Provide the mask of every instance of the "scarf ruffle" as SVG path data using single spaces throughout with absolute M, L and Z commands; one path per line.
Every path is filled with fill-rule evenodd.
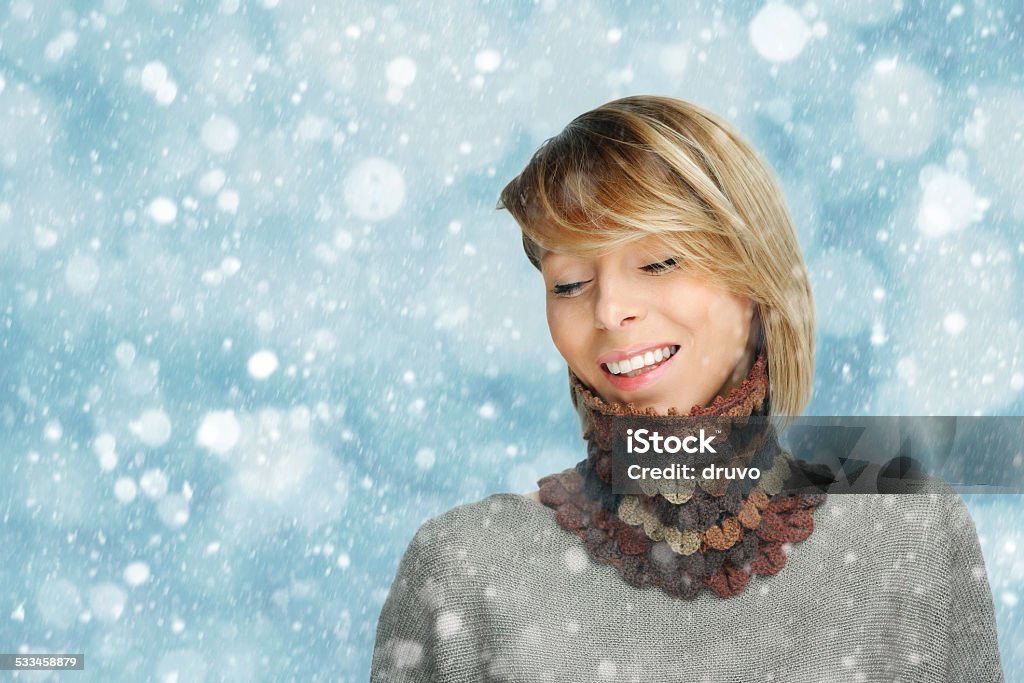
M 612 418 L 632 415 L 657 416 L 653 409 L 640 410 L 631 404 L 605 403 L 570 372 L 570 385 L 588 445 L 588 457 L 572 468 L 539 480 L 541 503 L 555 510 L 557 523 L 581 538 L 591 559 L 614 566 L 625 581 L 636 587 L 657 586 L 674 598 L 693 599 L 706 587 L 723 598 L 742 594 L 752 574 L 773 575 L 782 569 L 795 544 L 808 538 L 814 530 L 813 512 L 825 499 L 825 494 L 783 493 L 796 466 L 791 456 L 780 448 L 771 430 L 761 430 L 737 451 L 729 464 L 758 468 L 764 474 L 757 480 L 685 480 L 650 496 L 612 493 Z M 706 407 L 694 406 L 687 415 L 693 417 L 733 418 L 732 424 L 743 425 L 745 417 L 768 415 L 767 357 L 762 350 L 743 383 Z M 671 408 L 668 416 L 682 415 Z

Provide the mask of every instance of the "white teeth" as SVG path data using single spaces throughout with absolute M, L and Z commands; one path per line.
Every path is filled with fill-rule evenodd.
M 622 374 L 628 376 L 634 376 L 642 373 L 636 372 L 667 359 L 673 355 L 678 348 L 666 346 L 655 350 L 646 352 L 625 360 L 608 362 L 606 366 L 608 370 L 611 374 Z

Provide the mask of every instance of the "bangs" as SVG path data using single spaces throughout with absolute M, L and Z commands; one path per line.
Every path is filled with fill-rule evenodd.
M 578 254 L 604 251 L 653 235 L 664 237 L 671 233 L 688 232 L 709 221 L 708 208 L 685 181 L 648 144 L 621 122 L 590 113 L 584 125 L 579 118 L 568 125 L 559 135 L 548 140 L 539 148 L 521 174 L 511 181 L 502 191 L 499 207 L 507 209 L 521 226 L 525 252 L 539 270 L 539 260 L 544 251 Z

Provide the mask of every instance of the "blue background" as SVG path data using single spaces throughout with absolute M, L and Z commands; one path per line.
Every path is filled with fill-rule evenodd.
M 546 334 L 541 281 L 522 255 L 513 219 L 493 209 L 499 192 L 538 145 L 579 113 L 615 97 L 649 92 L 690 99 L 728 117 L 767 156 L 783 182 L 812 274 L 819 316 L 815 396 L 807 414 L 1021 415 L 1024 408 L 1024 339 L 1021 278 L 1024 169 L 1024 9 L 1019 3 L 820 0 L 805 4 L 560 1 L 479 3 L 105 0 L 58 3 L 10 0 L 0 12 L 0 651 L 86 652 L 88 669 L 74 680 L 366 680 L 377 617 L 405 545 L 424 519 L 498 491 L 531 491 L 537 478 L 584 457 L 563 367 Z M 1018 497 L 970 497 L 992 585 L 1007 680 L 1024 680 L 1024 507 Z

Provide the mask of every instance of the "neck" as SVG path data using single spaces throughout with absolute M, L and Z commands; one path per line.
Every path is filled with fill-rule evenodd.
M 739 387 L 750 374 L 755 361 L 764 351 L 761 326 L 759 316 L 755 310 L 755 318 L 750 327 L 747 343 L 743 351 L 734 367 L 733 371 L 716 393 L 712 400 L 713 402 L 716 397 L 728 395 L 731 391 Z
M 728 466 L 759 472 L 757 478 L 693 477 L 677 480 L 674 485 L 634 494 L 616 494 L 613 488 L 613 446 L 617 429 L 622 427 L 621 415 L 664 422 L 666 433 L 674 428 L 688 428 L 683 416 L 731 418 L 737 427 L 756 423 L 742 418 L 769 414 L 767 357 L 762 346 L 753 360 L 741 359 L 733 376 L 708 406 L 694 406 L 688 413 L 670 409 L 668 417 L 630 404 L 608 404 L 592 392 L 570 371 L 574 402 L 581 416 L 588 457 L 573 468 L 540 479 L 539 502 L 555 511 L 555 522 L 580 538 L 592 560 L 614 566 L 625 581 L 634 587 L 657 586 L 674 598 L 693 599 L 706 587 L 722 598 L 742 594 L 752 574 L 771 575 L 781 570 L 792 545 L 807 538 L 813 530 L 812 512 L 824 499 L 824 494 L 785 494 L 793 460 L 778 444 L 771 430 L 755 430 L 752 436 L 729 427 L 730 445 Z
M 733 371 L 716 393 L 712 400 L 716 397 L 728 395 L 733 390 L 739 387 L 742 383 L 749 375 L 756 358 L 754 349 L 748 347 L 743 353 L 735 366 Z

